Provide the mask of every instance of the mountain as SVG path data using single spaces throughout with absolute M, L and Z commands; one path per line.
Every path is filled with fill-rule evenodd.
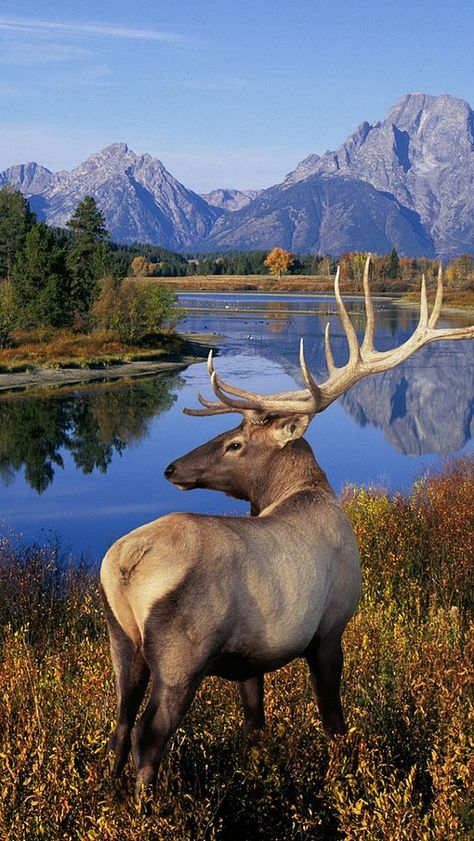
M 383 122 L 361 124 L 339 149 L 320 155 L 310 154 L 278 185 L 260 193 L 256 200 L 230 219 L 224 217 L 217 221 L 211 234 L 210 244 L 214 247 L 225 248 L 269 247 L 276 243 L 288 248 L 341 254 L 346 250 L 389 251 L 394 245 L 401 254 L 449 258 L 465 253 L 474 253 L 474 113 L 465 101 L 446 95 L 409 94 L 403 97 L 391 108 Z M 369 185 L 373 190 L 369 193 L 361 185 Z
M 228 188 L 217 189 L 207 194 L 201 194 L 202 198 L 209 204 L 216 207 L 233 212 L 246 206 L 262 191 L 258 190 L 246 190 L 244 191 Z
M 285 180 L 284 184 L 291 184 L 311 176 L 342 176 L 365 181 L 381 192 L 389 192 L 405 207 L 418 214 L 426 235 L 432 240 L 436 256 L 450 258 L 463 253 L 474 253 L 474 113 L 466 102 L 448 95 L 434 96 L 418 93 L 405 95 L 390 109 L 385 120 L 372 124 L 363 122 L 337 151 L 307 158 Z
M 56 175 L 37 163 L 32 162 L 30 163 L 13 166 L 0 173 L 0 188 L 10 184 L 20 191 L 29 198 L 34 195 L 41 194 L 51 188 L 56 182 Z
M 171 249 L 227 250 L 268 249 L 278 245 L 293 251 L 337 254 L 360 249 L 387 254 L 394 246 L 401 255 L 451 258 L 464 253 L 474 254 L 474 113 L 466 102 L 448 95 L 434 96 L 419 93 L 405 95 L 390 109 L 385 120 L 375 123 L 363 122 L 336 151 L 308 155 L 281 183 L 262 191 L 216 190 L 201 197 L 178 182 L 157 158 L 133 153 L 124 143 L 114 143 L 69 172 L 53 173 L 35 163 L 14 166 L 0 174 L 0 186 L 10 182 L 29 198 L 32 209 L 49 223 L 63 227 L 78 203 L 88 194 L 93 195 L 105 216 L 111 237 L 119 242 L 145 241 Z
M 200 245 L 211 250 L 233 250 L 272 249 L 276 244 L 286 249 L 299 252 L 328 253 L 336 255 L 353 250 L 368 250 L 379 253 L 388 253 L 394 246 L 400 254 L 434 256 L 433 241 L 426 233 L 417 214 L 405 207 L 390 193 L 378 191 L 365 181 L 336 176 L 310 176 L 304 180 L 275 186 L 264 191 L 242 210 L 224 215 L 217 220 L 206 242 Z
M 206 237 L 221 211 L 211 206 L 195 193 L 187 189 L 169 173 L 161 162 L 147 154 L 138 156 L 123 143 L 115 143 L 95 154 L 70 172 L 52 173 L 36 164 L 14 167 L 0 174 L 0 183 L 9 182 L 29 198 L 31 209 L 53 226 L 64 227 L 78 204 L 87 195 L 93 195 L 104 214 L 109 232 L 115 241 L 126 243 L 137 241 L 156 243 L 170 249 L 178 250 Z

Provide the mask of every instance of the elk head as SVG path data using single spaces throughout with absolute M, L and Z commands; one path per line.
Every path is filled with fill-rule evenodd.
M 290 469 L 289 458 L 291 453 L 291 473 L 307 478 L 304 466 L 308 461 L 309 445 L 300 439 L 313 417 L 322 411 L 363 377 L 395 367 L 425 345 L 434 341 L 474 338 L 474 327 L 437 329 L 436 324 L 441 310 L 443 291 L 441 264 L 439 268 L 435 303 L 430 316 L 428 312 L 425 278 L 422 278 L 419 322 L 412 336 L 399 347 L 381 352 L 374 348 L 374 312 L 369 285 L 370 254 L 366 262 L 363 279 L 366 315 L 365 335 L 360 345 L 340 293 L 338 268 L 335 280 L 335 295 L 339 313 L 349 347 L 349 360 L 342 368 L 335 365 L 331 348 L 328 323 L 325 332 L 325 352 L 329 377 L 324 383 L 317 385 L 305 362 L 303 339 L 300 344 L 300 363 L 306 389 L 261 395 L 225 383 L 214 370 L 211 350 L 207 361 L 212 387 L 219 401 L 212 402 L 199 395 L 202 409 L 184 409 L 185 414 L 200 416 L 239 412 L 244 418 L 238 427 L 220 435 L 169 465 L 164 472 L 166 477 L 181 489 L 212 488 L 238 498 L 255 499 L 255 484 L 278 474 L 280 482 L 285 483 L 285 472 Z

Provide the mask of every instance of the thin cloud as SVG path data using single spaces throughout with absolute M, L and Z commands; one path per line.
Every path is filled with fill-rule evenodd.
M 111 84 L 111 70 L 105 65 L 93 65 L 95 66 L 86 67 L 73 73 L 64 74 L 59 78 L 44 80 L 40 83 L 42 88 L 64 89 L 75 88 L 82 86 L 91 87 L 104 87 Z
M 142 40 L 181 45 L 190 41 L 187 37 L 169 31 L 118 26 L 114 24 L 102 23 L 64 23 L 53 21 L 23 18 L 0 17 L 0 30 L 35 35 L 42 33 L 47 34 L 60 34 L 78 36 L 86 35 L 129 40 Z
M 47 42 L 30 43 L 26 51 L 24 42 L 17 40 L 15 41 L 9 41 L 0 55 L 0 64 L 14 66 L 26 66 L 56 62 L 74 62 L 89 58 L 93 53 L 86 48 L 70 45 Z

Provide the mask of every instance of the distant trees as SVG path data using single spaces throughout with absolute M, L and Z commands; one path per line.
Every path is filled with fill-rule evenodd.
M 338 262 L 341 270 L 341 280 L 353 280 L 357 291 L 362 289 L 363 274 L 367 256 L 367 252 L 347 252 L 340 257 Z
M 395 248 L 393 248 L 389 256 L 387 274 L 388 278 L 395 279 L 399 277 L 399 259 L 398 254 Z
M 269 268 L 271 274 L 276 275 L 278 280 L 281 278 L 281 273 L 288 271 L 293 260 L 293 255 L 282 248 L 276 246 L 267 256 L 263 263 Z
M 454 288 L 461 288 L 474 289 L 474 258 L 469 255 L 460 255 L 449 263 L 446 273 L 446 277 L 448 285 Z
M 12 333 L 16 326 L 18 318 L 18 312 L 14 297 L 12 284 L 10 280 L 5 280 L 0 283 L 0 348 L 8 347 L 11 342 Z

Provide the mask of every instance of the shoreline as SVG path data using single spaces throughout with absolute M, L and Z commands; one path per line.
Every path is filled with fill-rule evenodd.
M 137 378 L 173 371 L 182 370 L 195 363 L 204 362 L 210 349 L 215 349 L 225 338 L 221 335 L 214 334 L 204 335 L 191 334 L 181 336 L 189 342 L 190 353 L 165 356 L 159 359 L 141 359 L 99 363 L 77 367 L 59 367 L 53 368 L 39 367 L 21 371 L 0 372 L 0 396 L 5 397 L 8 393 L 29 392 L 37 392 L 47 388 L 91 383 L 112 382 L 122 379 Z M 175 290 L 177 295 L 188 295 L 192 296 L 234 294 L 243 295 L 250 299 L 267 294 L 273 297 L 315 298 L 321 303 L 335 299 L 333 294 L 311 290 L 265 289 L 236 289 L 193 289 L 179 288 Z M 418 309 L 419 302 L 405 300 L 398 296 L 373 294 L 373 301 L 390 303 L 400 307 Z M 442 307 L 441 313 L 468 318 L 474 314 L 474 309 L 450 306 L 449 303 Z M 190 312 L 206 311 L 206 307 L 192 306 L 184 308 Z M 362 295 L 353 294 L 347 296 L 346 300 L 365 300 Z M 213 310 L 210 314 L 221 315 L 228 310 Z M 301 311 L 297 314 L 305 315 L 307 311 Z M 253 310 L 242 310 L 247 313 Z
M 195 363 L 205 362 L 209 351 L 216 349 L 223 339 L 223 336 L 210 334 L 205 340 L 195 336 L 187 338 L 190 350 L 188 354 L 169 355 L 159 359 L 146 359 L 97 364 L 81 367 L 62 367 L 52 368 L 40 367 L 29 370 L 0 373 L 0 396 L 6 396 L 10 393 L 27 392 L 36 393 L 48 388 L 62 386 L 115 381 L 123 379 L 144 377 L 156 374 L 182 370 Z

